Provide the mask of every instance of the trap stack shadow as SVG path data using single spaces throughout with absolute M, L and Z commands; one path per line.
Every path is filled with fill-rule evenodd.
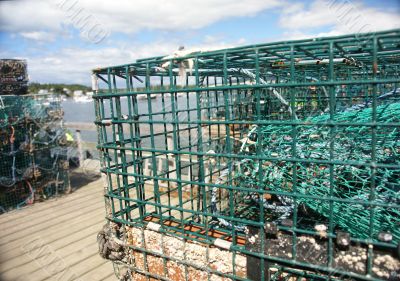
M 170 56 L 141 59 L 133 63 L 93 70 L 93 84 L 97 126 L 108 223 L 98 236 L 101 256 L 113 261 L 117 275 L 126 280 L 282 280 L 336 280 L 347 279 L 374 280 L 395 280 L 399 277 L 400 173 L 400 29 L 374 33 L 270 43 L 211 51 L 181 49 Z

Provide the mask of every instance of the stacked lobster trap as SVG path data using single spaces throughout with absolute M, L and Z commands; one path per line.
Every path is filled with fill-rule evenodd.
M 378 33 L 271 43 L 213 51 L 178 51 L 172 55 L 139 60 L 134 63 L 93 70 L 93 84 L 100 153 L 105 184 L 105 198 L 108 223 L 98 235 L 101 256 L 113 261 L 120 280 L 351 280 L 399 280 L 400 202 L 400 29 Z
M 0 213 L 34 203 L 70 191 L 68 171 L 69 167 L 66 150 L 68 144 L 63 123 L 63 111 L 61 107 L 61 98 L 55 95 L 26 95 L 22 96 L 10 95 L 0 96 Z
M 26 60 L 10 59 L 0 59 L 0 95 L 11 95 L 9 94 L 18 95 L 22 95 L 27 94 L 28 88 L 28 79 L 27 62 Z

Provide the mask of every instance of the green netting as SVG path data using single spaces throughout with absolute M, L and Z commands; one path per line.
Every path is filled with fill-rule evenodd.
M 69 191 L 68 165 L 67 154 L 67 142 L 65 138 L 65 130 L 63 126 L 63 112 L 61 108 L 59 96 L 16 96 L 8 95 L 0 97 L 0 208 L 3 212 L 42 200 Z
M 400 197 L 400 184 L 398 180 L 400 176 L 400 171 L 398 167 L 400 159 L 400 131 L 398 127 L 384 126 L 387 124 L 400 122 L 400 103 L 392 103 L 376 107 L 376 121 L 382 125 L 376 129 L 376 140 L 372 140 L 370 126 L 362 126 L 372 120 L 373 108 L 368 108 L 359 110 L 353 109 L 335 114 L 333 120 L 343 126 L 329 127 L 330 115 L 326 114 L 303 120 L 306 125 L 297 129 L 295 146 L 292 141 L 293 127 L 280 125 L 256 126 L 249 132 L 248 139 L 241 148 L 241 153 L 245 155 L 255 155 L 259 145 L 263 157 L 271 159 L 258 161 L 244 160 L 239 163 L 236 176 L 239 186 L 291 193 L 298 192 L 297 202 L 303 204 L 337 224 L 357 237 L 366 238 L 370 236 L 371 216 L 371 210 L 363 203 L 372 200 L 378 206 L 374 209 L 373 220 L 373 237 L 377 238 L 381 231 L 392 233 L 396 241 L 400 241 L 400 210 L 395 208 L 387 208 L 391 204 L 398 204 Z M 375 163 L 388 165 L 381 168 L 365 168 L 366 164 L 371 160 L 371 152 L 375 150 Z M 359 163 L 355 165 L 331 165 L 326 162 L 333 159 L 338 163 L 352 161 Z M 289 159 L 295 157 L 306 160 L 307 162 L 292 163 L 275 159 Z M 372 178 L 374 182 L 374 197 L 371 197 Z M 334 155 L 329 154 L 331 142 L 333 147 Z M 289 201 L 283 197 L 281 203 Z M 291 208 L 283 210 L 290 212 Z M 296 169 L 296 178 L 293 177 Z M 335 200 L 332 204 L 329 199 Z M 271 207 L 265 202 L 267 208 Z M 328 199 L 322 201 L 317 199 Z

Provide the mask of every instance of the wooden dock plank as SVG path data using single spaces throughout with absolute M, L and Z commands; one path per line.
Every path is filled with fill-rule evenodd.
M 98 279 L 101 281 L 115 281 L 117 279 L 114 273 L 111 274 L 106 277 L 102 279 Z
M 106 264 L 93 269 L 80 277 L 84 280 L 103 280 L 103 279 L 111 277 L 113 279 L 110 279 L 116 281 L 116 278 L 114 274 L 113 267 L 111 262 L 106 262 Z
M 97 180 L 67 195 L 30 206 L 0 216 L 0 280 L 5 281 L 33 281 L 56 280 L 60 281 L 67 280 L 116 280 L 111 262 L 102 259 L 97 252 L 96 234 L 102 227 L 105 222 L 105 216 L 102 180 Z
M 46 232 L 46 236 L 42 236 L 42 231 L 34 235 L 29 236 L 29 235 L 11 243 L 4 245 L 0 248 L 0 255 L 7 255 L 8 259 L 13 258 L 18 254 L 15 250 L 19 247 L 26 241 L 32 241 L 35 239 L 41 239 L 48 244 L 52 243 L 64 245 L 74 237 L 82 237 L 82 235 L 85 235 L 87 229 L 91 229 L 93 225 L 97 227 L 99 223 L 104 222 L 104 218 L 100 215 L 95 219 L 90 217 L 85 219 L 80 222 L 73 224 L 62 225 L 61 228 L 58 224 L 53 227 L 46 229 L 50 232 Z M 79 218 L 75 219 L 78 220 Z
M 84 190 L 77 190 L 69 194 L 59 196 L 61 197 L 54 198 L 41 202 L 37 202 L 31 206 L 27 206 L 22 208 L 18 210 L 14 210 L 9 212 L 5 215 L 0 216 L 0 224 L 3 225 L 3 223 L 12 222 L 15 220 L 19 220 L 23 219 L 32 215 L 37 215 L 40 211 L 47 212 L 52 211 L 51 206 L 57 206 L 70 205 L 74 199 L 78 201 L 83 200 L 87 196 L 94 196 L 92 195 L 98 196 L 99 192 L 103 195 L 102 190 L 103 189 L 93 188 L 93 183 L 86 185 Z M 21 211 L 27 209 L 28 207 L 29 211 L 24 212 L 25 216 L 21 216 Z M 64 200 L 65 197 L 68 197 L 68 200 Z
M 42 280 L 51 277 L 52 275 L 57 276 L 64 270 L 77 263 L 84 264 L 85 262 L 85 258 L 97 255 L 97 246 L 93 242 L 83 247 L 77 247 L 70 255 L 65 255 L 63 250 L 54 250 L 51 246 L 47 249 L 43 250 L 44 255 L 37 257 L 34 256 L 40 251 L 32 251 L 32 253 L 28 255 L 36 265 L 33 269 L 30 264 L 14 268 L 3 273 L 2 277 L 8 278 L 8 280 L 14 280 L 21 277 L 26 278 L 25 280 Z M 98 262 L 102 261 L 100 256 Z
M 12 226 L 21 225 L 32 220 L 32 218 L 36 218 L 45 217 L 50 214 L 54 213 L 55 209 L 60 212 L 67 209 L 68 207 L 72 207 L 73 204 L 80 205 L 84 201 L 88 201 L 96 199 L 99 199 L 99 195 L 95 193 L 90 193 L 88 194 L 82 194 L 82 196 L 70 201 L 66 203 L 61 203 L 60 198 L 51 201 L 48 206 L 43 206 L 46 208 L 39 209 L 35 208 L 36 202 L 32 207 L 28 206 L 27 208 L 32 208 L 29 212 L 29 213 L 22 217 L 18 212 L 22 210 L 13 211 L 12 216 L 10 220 L 4 222 L 0 222 L 1 226 L 5 228 Z M 37 203 L 37 204 L 38 205 L 45 205 L 44 202 Z
M 64 241 L 60 240 L 48 243 L 54 250 L 58 251 L 62 251 L 63 256 L 65 257 L 75 252 L 76 249 L 83 248 L 91 244 L 95 243 L 94 238 L 92 237 L 96 236 L 97 230 L 95 231 L 89 232 L 78 235 L 69 238 L 68 241 Z M 29 255 L 25 255 L 21 256 L 21 252 L 17 252 L 17 255 L 3 262 L 0 268 L 0 272 L 6 272 L 14 269 L 18 267 L 20 269 L 24 266 L 28 266 L 31 260 Z M 39 248 L 37 247 L 32 247 L 31 252 Z M 43 253 L 37 255 L 37 257 L 43 256 Z M 7 253 L 7 257 L 12 255 L 8 254 Z
M 60 215 L 57 211 L 47 216 L 35 219 L 24 225 L 18 225 L 15 227 L 10 227 L 4 231 L 0 231 L 0 236 L 5 237 L 0 240 L 0 246 L 7 244 L 20 238 L 26 237 L 27 232 L 31 235 L 39 233 L 49 227 L 53 227 L 54 225 L 63 223 L 67 224 L 73 219 L 77 217 L 85 215 L 88 212 L 96 212 L 101 206 L 102 202 L 88 202 L 80 208 L 76 206 L 72 207 L 70 212 Z

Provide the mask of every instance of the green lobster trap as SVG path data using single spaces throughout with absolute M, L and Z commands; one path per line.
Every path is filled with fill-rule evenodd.
M 26 95 L 22 96 L 10 95 L 0 96 L 0 213 L 27 205 L 70 191 L 68 171 L 69 167 L 67 156 L 67 149 L 68 143 L 65 136 L 65 129 L 63 123 L 63 114 L 60 97 L 53 95 Z
M 188 51 L 181 49 L 172 55 L 138 60 L 134 63 L 93 70 L 93 84 L 100 153 L 105 184 L 105 196 L 108 224 L 99 234 L 100 254 L 113 261 L 120 278 L 139 280 L 372 280 L 399 279 L 400 202 L 400 29 L 385 32 L 262 44 L 214 51 Z

